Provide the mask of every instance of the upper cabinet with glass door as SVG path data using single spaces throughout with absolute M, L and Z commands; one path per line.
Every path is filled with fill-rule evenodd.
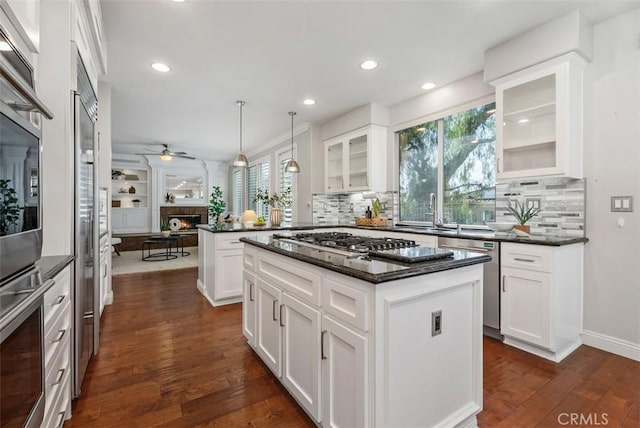
M 325 142 L 325 193 L 343 193 L 363 191 L 377 191 L 381 192 L 387 190 L 386 160 L 387 148 L 387 128 L 378 126 L 372 125 Z
M 515 73 L 492 83 L 496 86 L 497 120 L 497 136 L 496 155 L 498 180 L 505 179 L 545 176 L 564 176 L 578 178 L 582 178 L 582 71 L 586 63 L 578 54 L 571 53 Z

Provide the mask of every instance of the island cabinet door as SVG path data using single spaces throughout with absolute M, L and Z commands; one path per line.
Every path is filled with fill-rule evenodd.
M 280 322 L 283 328 L 283 357 L 282 382 L 297 400 L 316 421 L 320 420 L 320 329 L 321 320 L 320 311 L 302 302 L 295 298 L 283 293 L 280 309 Z
M 256 344 L 256 282 L 255 275 L 245 270 L 243 273 L 243 306 L 242 310 L 243 322 L 243 333 L 251 347 L 255 348 Z
M 231 298 L 237 298 L 242 296 L 243 287 L 242 276 L 238 274 L 243 271 L 243 253 L 242 249 L 231 249 L 229 250 L 216 250 L 215 257 L 215 275 L 214 298 L 215 301 Z
M 503 267 L 502 271 L 501 298 L 501 332 L 504 336 L 517 338 L 532 344 L 554 350 L 552 346 L 550 316 L 551 318 L 550 275 L 545 273 Z
M 363 427 L 370 426 L 368 415 L 368 405 L 369 399 L 367 338 L 324 315 L 322 321 L 321 346 L 322 372 L 322 427 Z
M 265 281 L 258 279 L 256 284 L 257 324 L 256 350 L 264 362 L 272 371 L 277 377 L 281 377 L 281 336 L 282 338 L 279 316 L 279 306 L 281 302 L 281 291 Z

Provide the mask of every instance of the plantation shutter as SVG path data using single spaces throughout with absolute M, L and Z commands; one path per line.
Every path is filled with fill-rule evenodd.
M 255 196 L 258 189 L 265 191 L 269 191 L 269 164 L 268 160 L 263 160 L 251 165 L 248 169 L 248 208 L 254 210 L 258 216 L 269 217 L 269 206 L 261 202 L 254 202 L 253 199 Z
M 237 216 L 241 215 L 243 210 L 243 206 L 242 202 L 244 198 L 243 177 L 243 170 L 239 168 L 235 168 L 232 173 L 232 193 L 233 197 L 232 202 L 233 214 Z
M 289 187 L 293 190 L 293 174 L 285 171 L 285 167 L 291 158 L 291 155 L 280 155 L 279 170 L 279 188 L 278 192 L 281 194 L 283 192 Z M 289 206 L 283 210 L 284 217 L 283 222 L 287 224 L 292 224 L 293 220 L 293 206 Z

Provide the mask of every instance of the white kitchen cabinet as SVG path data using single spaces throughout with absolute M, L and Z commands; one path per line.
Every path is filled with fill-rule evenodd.
M 321 317 L 319 309 L 314 308 L 283 292 L 278 316 L 282 330 L 282 381 L 301 406 L 317 421 L 320 417 L 320 361 L 319 354 Z
M 215 233 L 198 228 L 199 265 L 197 285 L 198 289 L 209 301 L 214 306 L 224 305 L 241 302 L 246 291 L 243 276 L 243 269 L 247 268 L 247 256 L 243 256 L 244 244 L 239 240 L 243 237 L 252 236 L 264 236 L 273 233 L 268 231 L 255 231 L 223 233 Z M 249 270 L 253 269 L 249 265 Z
M 99 303 L 100 307 L 100 315 L 102 315 L 108 296 L 109 288 L 108 284 L 109 278 L 109 266 L 108 262 L 111 257 L 111 242 L 109 234 L 107 232 L 100 240 L 100 254 L 99 267 L 100 281 L 99 279 L 100 287 L 100 292 L 99 290 L 100 299 Z
M 256 344 L 255 348 L 257 353 L 269 368 L 277 377 L 281 377 L 282 347 L 281 349 L 282 337 L 282 333 L 279 318 L 279 304 L 281 300 L 281 290 L 258 278 L 256 282 L 256 309 L 257 329 Z
M 330 140 L 325 141 L 325 193 L 339 193 L 363 191 L 369 190 L 382 192 L 387 190 L 386 160 L 387 148 L 387 128 L 372 125 L 370 126 Z
M 582 161 L 582 151 L 583 69 L 586 63 L 577 53 L 570 53 L 491 82 L 496 88 L 496 147 L 497 179 L 501 180 L 545 176 L 561 176 L 581 178 L 583 174 Z
M 368 371 L 369 367 L 367 343 L 366 337 L 325 315 L 322 320 L 321 352 L 322 364 L 322 419 L 324 427 L 363 427 L 370 426 L 368 415 L 369 404 Z
M 149 208 L 112 208 L 112 229 L 113 233 L 142 233 L 150 231 L 149 214 Z
M 472 426 L 481 407 L 482 333 L 482 269 L 480 265 L 375 285 L 245 244 L 244 270 L 245 280 L 243 311 L 254 311 L 255 315 L 243 315 L 243 329 L 250 345 L 312 419 L 323 427 L 398 426 Z M 434 335 L 432 314 L 438 311 L 442 314 L 441 334 Z M 256 283 L 253 303 L 250 283 Z M 256 334 L 252 343 L 250 331 L 253 327 Z M 430 401 L 424 397 L 445 397 Z
M 243 318 L 243 333 L 247 340 L 250 346 L 255 347 L 256 333 L 256 283 L 255 276 L 252 272 L 245 270 L 243 273 L 243 308 L 242 312 Z
M 582 328 L 582 265 L 583 245 L 579 244 L 557 247 L 525 244 L 503 243 L 501 247 L 501 333 L 505 336 L 504 343 L 511 345 L 556 362 L 561 361 L 581 344 L 580 335 Z
M 40 51 L 40 0 L 5 0 L 3 6 L 4 11 L 20 36 L 22 41 L 27 45 L 30 52 L 36 54 Z
M 45 361 L 45 412 L 42 427 L 61 426 L 62 422 L 71 417 L 71 343 L 72 313 L 71 290 L 71 265 L 68 265 L 52 279 L 56 282 L 44 295 L 44 327 L 45 337 L 44 341 Z

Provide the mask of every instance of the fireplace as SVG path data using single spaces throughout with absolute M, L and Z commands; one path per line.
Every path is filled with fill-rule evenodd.
M 181 226 L 180 230 L 196 229 L 196 225 L 201 224 L 201 215 L 197 214 L 172 214 L 168 216 L 169 221 L 175 218 L 181 221 Z

